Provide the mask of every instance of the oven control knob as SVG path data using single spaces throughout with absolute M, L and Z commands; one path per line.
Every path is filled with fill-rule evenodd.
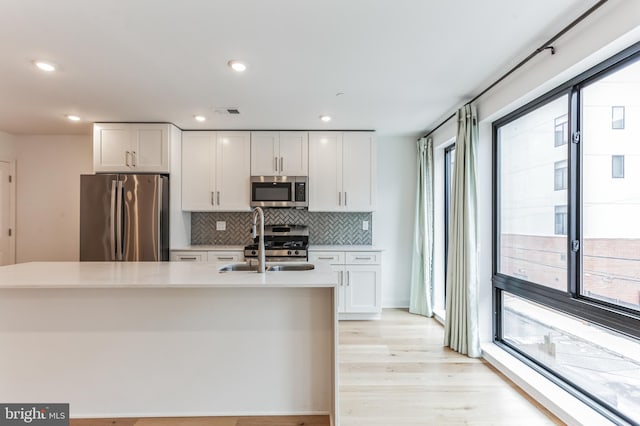
M 297 250 L 295 250 L 294 254 L 297 255 L 299 255 L 299 251 Z
M 256 255 L 258 253 L 254 250 L 252 250 L 251 253 L 252 255 Z
M 288 255 L 292 255 L 292 251 L 290 249 L 287 253 Z

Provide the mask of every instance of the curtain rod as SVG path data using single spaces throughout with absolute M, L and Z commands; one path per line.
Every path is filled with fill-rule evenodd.
M 600 0 L 594 5 L 564 28 L 550 39 L 543 44 L 520 62 L 469 101 L 466 103 L 472 103 L 492 89 L 540 53 L 546 50 L 550 50 L 552 55 L 555 54 L 555 48 L 552 44 L 561 37 L 585 19 L 595 11 L 605 4 L 609 0 Z M 426 133 L 422 138 L 428 137 L 450 120 L 456 116 L 456 113 L 454 112 L 440 123 L 434 128 Z

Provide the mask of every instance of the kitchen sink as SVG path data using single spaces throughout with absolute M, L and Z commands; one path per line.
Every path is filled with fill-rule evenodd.
M 286 263 L 282 264 L 271 264 L 266 266 L 265 270 L 266 272 L 289 271 L 306 271 L 315 269 L 315 265 L 308 263 Z M 219 268 L 219 272 L 250 271 L 256 272 L 258 268 L 257 264 L 241 263 L 231 264 L 225 265 Z

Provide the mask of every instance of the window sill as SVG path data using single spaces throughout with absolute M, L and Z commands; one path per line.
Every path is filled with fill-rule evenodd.
M 611 425 L 615 424 L 534 370 L 493 343 L 483 343 L 482 350 L 484 359 L 561 420 L 569 425 Z

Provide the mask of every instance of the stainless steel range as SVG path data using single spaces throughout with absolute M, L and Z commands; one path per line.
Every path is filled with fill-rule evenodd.
M 307 225 L 266 225 L 264 229 L 265 253 L 266 261 L 304 261 L 308 260 L 308 243 L 309 233 Z M 245 246 L 244 255 L 248 260 L 257 258 L 258 252 L 258 237 L 256 237 L 253 244 Z

